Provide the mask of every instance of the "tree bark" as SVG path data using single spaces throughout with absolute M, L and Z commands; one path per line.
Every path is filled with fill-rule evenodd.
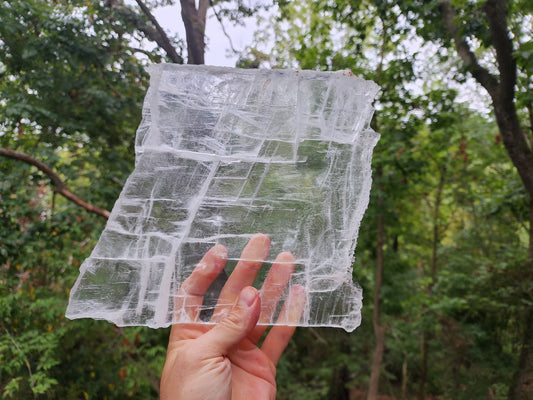
M 533 398 L 533 384 L 527 380 L 533 378 L 533 307 L 529 306 L 525 311 L 523 329 L 522 345 L 519 360 L 518 367 L 513 376 L 508 395 L 510 400 L 520 400 Z M 529 282 L 533 282 L 533 204 L 530 204 L 529 215 L 529 238 L 528 261 L 528 268 L 526 272 L 525 281 Z M 529 293 L 525 295 L 529 297 L 526 300 L 533 301 L 533 293 Z
M 433 220 L 433 238 L 432 249 L 431 272 L 430 278 L 431 278 L 430 284 L 428 292 L 431 296 L 432 289 L 436 282 L 437 275 L 438 255 L 438 249 L 440 241 L 440 229 L 441 231 L 440 222 L 440 208 L 442 200 L 442 194 L 444 186 L 445 181 L 446 167 L 442 167 L 444 168 L 440 172 L 440 176 L 436 194 L 434 211 Z
M 427 378 L 427 374 L 428 346 L 428 342 L 427 333 L 424 329 L 421 339 L 421 349 L 420 347 L 421 355 L 421 359 L 420 378 L 418 392 L 418 400 L 425 400 L 425 385 Z
M 441 5 L 444 26 L 453 40 L 459 56 L 474 78 L 486 89 L 492 100 L 497 123 L 502 136 L 504 145 L 529 195 L 533 200 L 533 153 L 529 146 L 519 121 L 515 104 L 516 66 L 513 50 L 513 44 L 508 30 L 506 17 L 507 13 L 505 0 L 488 0 L 485 4 L 484 8 L 491 35 L 492 42 L 495 48 L 499 74 L 497 78 L 485 68 L 480 65 L 476 57 L 465 40 L 461 35 L 459 29 L 453 22 L 456 16 L 455 11 L 451 5 L 451 0 L 442 0 Z
M 520 355 L 518 369 L 515 371 L 509 391 L 509 400 L 521 400 L 533 398 L 533 389 L 530 382 L 527 381 L 533 377 L 533 309 L 529 308 L 526 312 L 522 342 L 522 347 Z M 529 386 L 530 389 L 526 388 Z
M 367 400 L 376 400 L 379 392 L 379 385 L 381 366 L 385 345 L 385 339 L 386 327 L 381 325 L 381 305 L 380 296 L 383 278 L 384 260 L 385 224 L 385 219 L 383 213 L 379 212 L 377 219 L 377 237 L 376 260 L 376 279 L 374 289 L 373 312 L 373 326 L 375 338 L 375 347 L 371 367 L 371 373 L 367 395 Z M 386 22 L 381 18 L 382 30 L 379 63 L 374 78 L 376 82 L 380 82 L 385 57 L 386 47 L 388 40 L 388 31 Z M 383 209 L 384 205 L 383 196 L 383 187 L 378 185 L 379 192 L 378 205 L 378 210 Z M 376 173 L 376 181 L 380 181 L 383 175 L 382 167 L 378 166 Z M 375 131 L 379 131 L 377 120 L 373 118 L 371 125 Z
M 407 356 L 408 355 L 404 354 L 404 359 L 402 365 L 402 370 L 401 391 L 401 400 L 406 400 L 408 375 L 407 370 L 408 365 L 407 364 Z
M 430 277 L 430 282 L 427 291 L 428 299 L 431 298 L 433 288 L 436 282 L 438 265 L 438 249 L 440 241 L 440 235 L 441 231 L 440 222 L 440 208 L 442 201 L 442 195 L 445 182 L 446 168 L 445 166 L 440 169 L 440 175 L 435 200 L 433 215 L 433 228 L 432 251 Z M 426 396 L 425 389 L 425 385 L 427 380 L 429 349 L 429 342 L 432 338 L 432 334 L 424 326 L 421 341 L 421 355 L 420 378 L 418 394 L 418 400 L 424 400 Z
M 107 0 L 107 5 L 115 10 L 125 20 L 133 24 L 137 29 L 145 34 L 148 39 L 156 43 L 160 48 L 164 50 L 170 60 L 174 63 L 183 64 L 184 60 L 177 52 L 174 46 L 155 18 L 150 12 L 148 8 L 140 0 L 136 0 L 141 9 L 150 22 L 151 23 L 147 23 L 146 19 L 141 16 L 129 7 L 119 3 L 115 0 Z
M 205 42 L 205 35 L 206 17 L 209 4 L 209 0 L 199 0 L 198 9 L 196 7 L 195 0 L 180 0 L 181 6 L 181 15 L 185 27 L 188 52 L 187 64 L 204 64 Z
M 145 4 L 140 0 L 135 0 L 143 12 L 149 20 L 154 26 L 157 34 L 150 33 L 152 38 L 166 52 L 168 56 L 174 63 L 183 64 L 183 58 L 179 56 L 167 35 L 156 19 Z
M 382 283 L 384 260 L 384 240 L 385 220 L 383 214 L 379 214 L 377 220 L 377 243 L 376 266 L 376 280 L 374 288 L 373 317 L 373 326 L 376 341 L 371 368 L 371 374 L 367 396 L 367 400 L 376 400 L 379 392 L 379 382 L 381 366 L 385 344 L 385 336 L 386 328 L 381 325 L 380 314 L 380 294 Z M 382 206 L 383 201 L 378 200 L 378 204 Z M 378 169 L 377 176 L 382 175 Z
M 52 182 L 55 193 L 58 193 L 70 201 L 90 212 L 101 216 L 107 219 L 111 212 L 88 203 L 78 197 L 67 189 L 65 184 L 59 176 L 59 175 L 55 173 L 51 167 L 36 159 L 26 154 L 5 148 L 0 148 L 0 156 L 2 156 L 26 163 L 34 166 L 44 173 L 45 175 L 49 177 Z
M 349 390 L 345 387 L 349 379 L 349 373 L 348 369 L 346 365 L 341 365 L 333 374 L 329 389 L 326 398 L 328 400 L 350 400 Z
M 371 367 L 371 375 L 369 384 L 369 388 L 367 396 L 367 400 L 376 400 L 379 392 L 379 384 L 381 364 L 382 362 L 385 344 L 385 339 L 386 327 L 379 325 L 374 327 L 376 343 Z
M 515 87 L 517 79 L 517 70 L 512 41 L 507 25 L 507 9 L 505 0 L 488 0 L 485 6 L 485 10 L 492 40 L 495 49 L 500 79 L 496 90 L 489 92 L 492 99 L 497 122 L 505 146 L 513 163 L 516 168 L 531 199 L 533 199 L 533 152 L 527 142 L 525 133 L 521 127 L 516 108 L 515 99 Z

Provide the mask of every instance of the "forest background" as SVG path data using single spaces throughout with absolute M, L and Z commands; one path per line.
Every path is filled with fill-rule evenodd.
M 126 4 L 121 0 L 0 0 L 0 396 L 5 399 L 156 399 L 169 331 L 138 327 L 120 328 L 103 321 L 64 319 L 69 290 L 104 226 L 109 212 L 134 164 L 134 134 L 141 117 L 142 100 L 148 84 L 146 66 L 153 62 L 204 63 L 206 14 L 210 11 L 223 26 L 240 23 L 244 17 L 262 15 L 253 44 L 238 55 L 240 68 L 300 68 L 320 70 L 348 69 L 381 85 L 372 127 L 382 134 L 373 159 L 374 182 L 369 207 L 362 223 L 354 266 L 354 278 L 364 289 L 363 323 L 353 334 L 334 329 L 299 328 L 278 367 L 278 399 L 533 399 L 533 3 L 528 0 L 299 0 L 278 2 L 181 0 L 181 18 L 176 14 L 176 24 L 185 24 L 186 37 L 173 36 L 159 25 L 153 11 L 175 0 L 137 0 Z

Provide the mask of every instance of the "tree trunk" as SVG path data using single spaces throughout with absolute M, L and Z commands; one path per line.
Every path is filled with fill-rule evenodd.
M 349 373 L 348 369 L 346 365 L 342 365 L 341 367 L 334 372 L 326 398 L 329 400 L 350 400 L 349 390 L 347 389 L 346 385 L 349 379 Z
M 418 394 L 418 400 L 425 400 L 425 385 L 427 378 L 427 368 L 428 342 L 427 333 L 424 329 L 421 340 L 421 362 L 419 387 Z
M 381 325 L 381 321 L 380 296 L 383 278 L 384 258 L 385 224 L 384 215 L 380 212 L 377 218 L 377 237 L 376 260 L 376 277 L 374 290 L 373 313 L 373 326 L 375 338 L 375 346 L 371 368 L 371 373 L 367 395 L 367 400 L 376 400 L 379 392 L 379 384 L 381 368 L 385 344 L 385 338 L 386 328 Z M 381 39 L 380 57 L 378 66 L 374 78 L 376 82 L 380 83 L 388 38 L 388 31 L 386 21 L 381 20 L 383 28 Z M 383 195 L 383 187 L 378 185 L 379 194 L 378 203 L 378 210 L 382 210 L 384 206 Z M 383 175 L 382 167 L 378 166 L 376 173 L 376 181 L 380 181 Z M 379 131 L 377 120 L 374 118 L 371 122 L 371 126 L 375 131 Z
M 523 330 L 522 344 L 518 368 L 515 372 L 509 390 L 508 396 L 510 400 L 520 400 L 533 398 L 533 307 L 530 307 L 525 310 Z M 530 282 L 533 281 L 533 202 L 531 202 L 529 212 L 529 235 L 528 264 L 525 279 Z M 527 300 L 532 301 L 533 293 L 527 293 Z
M 376 400 L 378 395 L 381 364 L 383 356 L 385 341 L 385 336 L 386 328 L 381 326 L 380 315 L 380 294 L 382 282 L 384 259 L 383 253 L 384 239 L 384 231 L 385 223 L 383 214 L 379 214 L 377 220 L 377 246 L 376 269 L 376 280 L 374 290 L 373 324 L 376 343 L 372 363 L 370 381 L 367 396 L 367 400 Z M 382 206 L 383 201 L 380 199 L 377 206 Z M 379 169 L 376 175 L 381 176 L 381 172 Z
M 205 36 L 206 16 L 209 5 L 209 0 L 199 0 L 198 9 L 196 9 L 195 0 L 180 0 L 181 6 L 181 15 L 185 27 L 188 53 L 188 64 L 204 64 L 205 42 Z
M 432 251 L 430 277 L 430 282 L 427 291 L 428 300 L 432 295 L 432 291 L 436 282 L 438 262 L 438 249 L 440 241 L 440 235 L 441 231 L 440 222 L 440 208 L 442 200 L 442 195 L 445 183 L 446 167 L 444 166 L 440 171 L 440 176 L 436 194 L 433 215 L 433 228 Z M 418 400 L 424 400 L 426 396 L 425 389 L 425 384 L 427 379 L 429 348 L 429 341 L 433 337 L 424 324 L 421 340 L 421 355 L 420 378 L 418 396 Z
M 58 174 L 56 174 L 50 166 L 24 153 L 5 148 L 0 148 L 0 156 L 9 158 L 29 164 L 34 166 L 44 173 L 51 181 L 53 186 L 54 192 L 59 194 L 68 200 L 74 203 L 88 211 L 108 219 L 110 215 L 109 211 L 98 207 L 86 202 L 67 189 L 66 185 Z
M 376 342 L 375 347 L 371 368 L 371 375 L 370 379 L 368 392 L 367 396 L 367 400 L 376 400 L 378 395 L 381 364 L 383 356 L 385 342 L 385 338 L 386 328 L 383 326 L 374 326 L 375 334 L 375 338 Z
M 401 398 L 402 400 L 406 400 L 408 374 L 407 371 L 408 371 L 407 356 L 408 355 L 404 354 L 404 360 L 402 364 L 402 370 L 401 391 Z
M 444 188 L 446 171 L 447 169 L 445 165 L 440 171 L 440 176 L 436 194 L 433 218 L 433 232 L 432 255 L 430 276 L 431 280 L 428 290 L 430 297 L 434 286 L 436 282 L 437 273 L 438 255 L 438 249 L 440 241 L 440 233 L 441 229 L 440 224 L 440 208 L 442 200 L 442 193 Z
M 453 40 L 458 53 L 465 66 L 476 80 L 486 89 L 493 102 L 493 108 L 498 126 L 503 139 L 504 145 L 531 199 L 533 199 L 533 152 L 527 142 L 526 137 L 521 127 L 515 104 L 515 89 L 517 74 L 517 70 L 512 40 L 507 25 L 507 12 L 505 0 L 489 0 L 484 4 L 484 8 L 498 64 L 498 76 L 494 75 L 480 64 L 476 56 L 471 50 L 468 44 L 461 34 L 458 26 L 454 22 L 456 15 L 455 9 L 451 5 L 451 0 L 441 0 L 441 7 L 444 26 Z
M 523 400 L 533 398 L 533 309 L 530 308 L 526 311 L 523 337 L 522 342 L 522 347 L 520 356 L 518 369 L 515 373 L 511 384 L 508 396 L 510 400 Z

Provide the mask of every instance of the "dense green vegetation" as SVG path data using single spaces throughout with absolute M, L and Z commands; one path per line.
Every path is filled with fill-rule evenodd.
M 278 368 L 279 399 L 374 399 L 377 392 L 398 399 L 533 399 L 533 313 L 533 161 L 531 148 L 533 129 L 533 5 L 527 0 L 399 0 L 280 1 L 258 33 L 255 45 L 240 57 L 240 67 L 289 67 L 328 70 L 345 69 L 378 82 L 382 88 L 373 123 L 382 136 L 373 159 L 374 181 L 370 205 L 362 224 L 353 275 L 364 289 L 363 325 L 351 334 L 332 329 L 299 329 Z M 64 316 L 68 293 L 78 273 L 78 268 L 93 247 L 106 221 L 97 210 L 110 210 L 133 165 L 133 141 L 147 84 L 146 66 L 150 62 L 181 62 L 183 41 L 162 35 L 148 15 L 119 1 L 53 0 L 13 0 L 0 2 L 0 394 L 4 399 L 156 399 L 169 331 L 143 328 L 117 328 L 106 322 L 87 320 L 67 321 Z M 213 2 L 223 8 L 218 18 L 232 20 L 254 11 L 234 2 Z M 71 193 L 86 203 L 72 201 Z

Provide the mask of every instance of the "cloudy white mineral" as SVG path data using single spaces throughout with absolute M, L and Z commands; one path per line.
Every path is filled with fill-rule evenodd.
M 225 276 L 229 275 L 248 239 L 256 232 L 267 234 L 272 240 L 271 259 L 267 260 L 264 271 L 280 251 L 291 251 L 296 259 L 296 269 L 288 286 L 303 285 L 308 293 L 307 307 L 298 325 L 340 327 L 352 332 L 360 323 L 361 289 L 352 282 L 352 264 L 360 223 L 368 202 L 371 183 L 371 156 L 379 135 L 369 128 L 377 85 L 343 72 L 268 70 L 247 70 L 201 66 L 158 65 L 151 67 L 151 84 L 145 99 L 142 121 L 137 132 L 135 169 L 127 181 L 98 243 L 80 270 L 80 275 L 71 292 L 66 317 L 105 319 L 120 326 L 141 325 L 160 327 L 182 322 L 173 311 L 175 293 L 206 251 L 216 243 L 224 244 L 229 250 L 229 262 L 223 275 L 213 284 L 204 300 L 204 319 L 208 319 Z M 260 287 L 265 274 L 260 274 L 254 286 Z

